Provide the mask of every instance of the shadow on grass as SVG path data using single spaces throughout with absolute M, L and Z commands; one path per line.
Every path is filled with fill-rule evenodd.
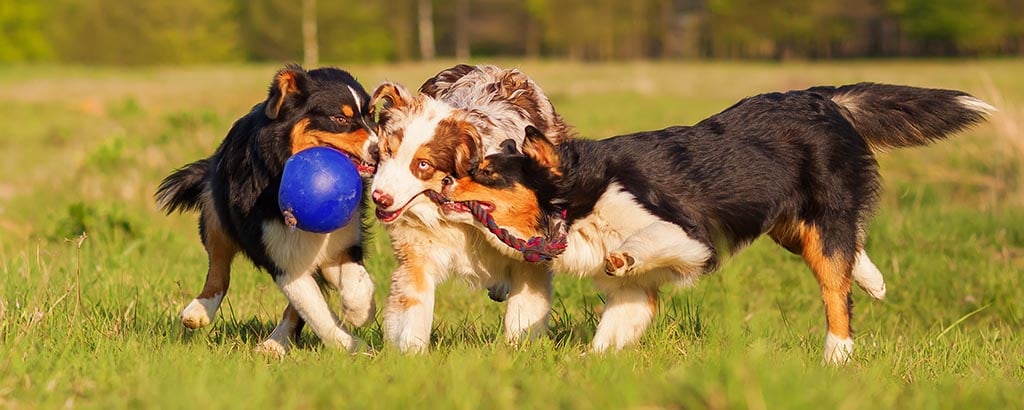
M 194 330 L 187 329 L 176 321 L 170 324 L 172 328 L 168 333 L 172 335 L 177 334 L 183 343 L 205 343 L 212 346 L 224 346 L 254 349 L 272 333 L 277 324 L 276 322 L 265 321 L 255 318 L 245 320 L 215 320 L 212 324 L 202 328 Z M 304 328 L 297 340 L 293 340 L 293 348 L 305 349 L 318 347 L 321 343 L 315 336 Z

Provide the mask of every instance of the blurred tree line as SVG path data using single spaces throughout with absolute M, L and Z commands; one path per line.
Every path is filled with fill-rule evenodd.
M 395 0 L 374 2 L 259 0 L 0 0 L 0 62 L 50 61 L 92 64 L 159 64 L 250 61 L 299 61 L 310 54 L 326 61 L 398 61 L 442 57 L 499 56 L 549 57 L 594 60 L 657 58 L 752 58 L 757 59 L 1024 55 L 1024 0 L 467 0 Z

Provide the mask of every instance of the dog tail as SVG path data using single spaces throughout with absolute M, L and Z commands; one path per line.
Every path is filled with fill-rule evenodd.
M 155 195 L 158 206 L 166 213 L 197 211 L 201 205 L 201 196 L 204 190 L 204 180 L 209 167 L 209 159 L 203 159 L 187 165 L 173 172 L 162 181 Z
M 996 112 L 996 108 L 981 100 L 961 91 L 868 83 L 860 83 L 838 87 L 819 87 L 813 90 L 825 95 L 842 108 L 841 114 L 866 141 L 873 150 L 925 145 L 943 139 L 984 121 L 987 115 Z

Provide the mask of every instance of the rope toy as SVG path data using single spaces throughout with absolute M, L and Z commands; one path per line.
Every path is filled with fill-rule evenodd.
M 474 217 L 503 243 L 523 254 L 524 261 L 534 263 L 551 260 L 565 251 L 567 244 L 567 234 L 564 221 L 559 219 L 549 233 L 552 237 L 535 236 L 525 240 L 517 237 L 498 225 L 488 211 L 483 206 L 479 201 L 460 201 L 460 203 L 468 207 Z M 431 200 L 439 205 L 451 202 L 447 197 L 433 190 L 428 190 L 423 193 Z M 564 219 L 564 214 L 559 216 Z

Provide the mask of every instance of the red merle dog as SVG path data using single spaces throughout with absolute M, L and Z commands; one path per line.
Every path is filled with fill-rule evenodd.
M 373 94 L 377 110 L 380 160 L 371 190 L 377 217 L 388 233 L 398 264 L 391 276 L 390 292 L 383 311 L 383 322 L 385 339 L 405 352 L 424 352 L 429 348 L 436 286 L 451 278 L 459 278 L 472 285 L 491 288 L 490 294 L 495 300 L 507 299 L 504 322 L 506 340 L 513 342 L 545 334 L 550 309 L 551 275 L 545 266 L 519 264 L 498 254 L 495 249 L 475 246 L 482 240 L 479 232 L 470 226 L 450 223 L 424 193 L 442 189 L 442 182 L 450 175 L 464 175 L 472 163 L 487 154 L 497 152 L 499 144 L 508 139 L 523 141 L 522 129 L 528 124 L 536 127 L 556 141 L 571 132 L 538 85 L 521 71 L 488 65 L 474 66 L 458 65 L 441 72 L 426 81 L 415 96 L 400 84 L 384 83 Z

